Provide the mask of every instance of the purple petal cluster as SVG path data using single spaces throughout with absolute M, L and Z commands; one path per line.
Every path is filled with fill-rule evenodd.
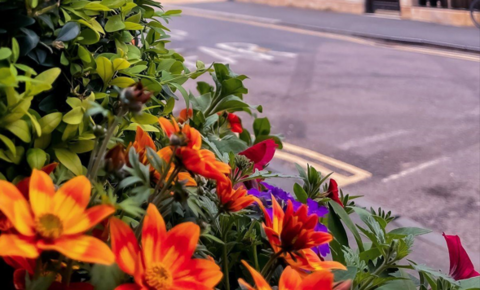
M 291 193 L 289 193 L 280 188 L 274 186 L 264 182 L 260 183 L 268 190 L 264 191 L 260 191 L 256 188 L 253 188 L 248 191 L 249 194 L 255 196 L 261 200 L 265 206 L 268 214 L 272 218 L 272 202 L 271 200 L 272 194 L 279 204 L 285 208 L 289 200 L 293 203 L 293 208 L 295 211 L 303 204 L 296 200 Z M 327 208 L 318 204 L 319 203 L 309 198 L 308 198 L 306 203 L 308 207 L 308 215 L 316 214 L 320 218 L 325 216 L 328 212 Z M 324 244 L 317 247 L 311 248 L 316 253 L 325 256 L 330 253 L 329 244 Z M 319 222 L 316 227 L 316 231 L 328 232 L 327 227 Z

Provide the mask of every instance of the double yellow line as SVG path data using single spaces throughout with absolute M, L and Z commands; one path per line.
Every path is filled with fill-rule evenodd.
M 277 150 L 275 154 L 275 159 L 281 159 L 288 162 L 302 164 L 306 169 L 306 164 L 310 164 L 324 175 L 333 172 L 331 176 L 340 186 L 344 186 L 358 182 L 365 179 L 369 178 L 373 175 L 369 172 L 339 160 L 332 158 L 311 150 L 287 143 L 283 143 L 283 150 Z M 344 172 L 348 174 L 339 173 L 341 172 Z

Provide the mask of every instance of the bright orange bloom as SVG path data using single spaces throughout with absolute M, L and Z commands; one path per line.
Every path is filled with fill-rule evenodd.
M 12 223 L 17 232 L 0 235 L 0 256 L 19 256 L 27 258 L 37 258 L 42 251 L 57 251 L 72 259 L 90 263 L 111 264 L 114 260 L 114 256 L 107 245 L 95 238 L 83 234 L 88 230 L 113 213 L 115 209 L 108 205 L 99 205 L 86 209 L 90 199 L 91 185 L 88 179 L 83 176 L 76 177 L 63 184 L 56 192 L 53 182 L 45 172 L 34 169 L 30 178 L 29 191 L 29 201 L 27 201 L 20 191 L 11 183 L 4 181 L 0 181 L 0 209 Z
M 333 237 L 327 233 L 315 231 L 315 227 L 318 222 L 318 215 L 308 215 L 308 207 L 305 205 L 300 206 L 294 213 L 292 201 L 288 201 L 287 208 L 285 212 L 272 195 L 272 212 L 273 217 L 271 219 L 260 200 L 257 202 L 264 212 L 265 220 L 263 227 L 270 243 L 275 253 L 282 252 L 281 256 L 294 268 L 312 271 L 322 270 L 326 268 L 339 269 L 347 269 L 341 264 L 336 262 L 326 261 L 321 261 L 311 248 L 323 244 L 330 242 Z
M 230 179 L 226 178 L 227 179 L 217 182 L 217 189 L 216 191 L 223 209 L 229 212 L 236 212 L 241 210 L 250 205 L 255 201 L 255 197 L 248 194 L 246 189 L 242 186 L 236 189 L 233 189 Z
M 149 147 L 156 151 L 156 147 L 152 139 L 148 133 L 144 132 L 142 128 L 139 125 L 137 128 L 135 140 L 133 144 L 129 145 L 127 151 L 133 147 L 139 155 L 139 159 L 142 164 L 148 164 L 147 151 L 147 147 Z M 182 181 L 187 180 L 186 186 L 196 186 L 196 182 L 188 172 L 180 172 L 178 175 L 178 180 Z M 170 159 L 172 150 L 166 147 L 158 151 L 157 154 L 168 163 Z M 160 174 L 152 167 L 154 166 L 150 166 L 150 170 L 153 175 L 154 180 L 152 181 L 157 182 L 160 178 Z M 173 172 L 175 166 L 172 164 L 168 173 L 165 178 L 166 181 Z
M 303 279 L 298 272 L 291 267 L 289 265 L 282 273 L 279 281 L 278 290 L 331 290 L 333 286 L 333 274 L 326 270 L 314 272 Z M 256 288 L 252 287 L 242 279 L 238 280 L 240 285 L 244 286 L 248 290 L 273 290 L 268 283 L 262 276 L 262 275 L 244 261 L 242 261 L 243 265 L 248 269 L 256 285 Z
M 17 189 L 21 192 L 26 199 L 28 199 L 29 193 L 29 187 L 30 177 L 26 177 L 19 181 L 16 185 Z M 0 211 L 0 231 L 6 231 L 14 227 L 13 226 L 13 225 L 7 217 Z M 52 163 L 45 166 L 41 169 L 44 172 L 48 174 L 52 173 L 57 166 L 58 165 L 57 161 Z
M 193 259 L 192 256 L 195 251 L 200 235 L 200 227 L 190 221 L 178 225 L 167 232 L 164 220 L 154 205 L 149 203 L 145 217 L 142 230 L 141 248 L 140 248 L 133 232 L 127 224 L 116 218 L 111 218 L 110 225 L 112 249 L 115 254 L 118 266 L 126 273 L 133 276 L 135 283 L 122 285 L 116 288 L 117 290 L 138 289 L 158 290 L 179 289 L 213 289 L 222 278 L 222 273 L 217 265 L 213 261 L 202 259 Z
M 175 120 L 171 120 L 161 117 L 159 120 L 160 125 L 168 137 L 170 137 L 174 134 L 180 135 L 181 138 L 185 138 L 186 146 L 179 147 L 175 154 L 181 159 L 186 169 L 192 172 L 203 176 L 207 178 L 214 179 L 218 181 L 226 179 L 226 174 L 230 173 L 230 166 L 220 161 L 216 160 L 214 153 L 205 149 L 200 149 L 202 144 L 201 134 L 196 129 L 192 128 L 187 124 L 181 130 Z
M 186 109 L 181 110 L 179 114 L 178 121 L 181 125 L 189 119 L 193 117 L 193 109 L 189 108 L 188 110 Z

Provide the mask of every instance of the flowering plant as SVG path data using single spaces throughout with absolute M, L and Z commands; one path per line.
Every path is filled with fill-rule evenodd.
M 472 289 L 480 281 L 458 237 L 446 236 L 450 255 L 451 271 L 446 275 L 406 259 L 416 236 L 429 232 L 418 228 L 385 229 L 393 219 L 390 213 L 365 209 L 355 205 L 354 198 L 343 194 L 335 181 L 312 167 L 298 169 L 303 184 L 295 184 L 293 194 L 271 185 L 267 179 L 289 177 L 268 171 L 268 164 L 282 145 L 280 138 L 271 134 L 268 119 L 255 117 L 263 108 L 244 101 L 246 76 L 235 74 L 228 65 L 217 64 L 207 67 L 199 60 L 194 71 L 183 65 L 183 56 L 168 48 L 168 20 L 180 11 L 163 11 L 158 3 L 150 0 L 68 0 L 54 3 L 48 0 L 14 0 L 0 3 L 0 13 L 5 21 L 0 24 L 0 166 L 0 255 L 2 259 L 2 286 L 14 289 L 242 289 L 425 289 Z M 197 93 L 187 92 L 182 85 L 186 82 L 208 72 L 214 83 L 197 82 Z M 253 135 L 242 125 L 241 114 L 253 117 Z M 183 97 L 182 111 L 176 110 L 178 95 Z M 359 216 L 361 223 L 354 224 L 351 215 Z

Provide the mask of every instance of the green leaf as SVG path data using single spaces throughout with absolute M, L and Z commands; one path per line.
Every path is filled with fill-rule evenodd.
M 12 53 L 11 49 L 6 47 L 2 47 L 1 49 L 0 47 L 0 60 L 3 60 L 9 58 L 12 54 Z
M 378 287 L 377 290 L 416 290 L 417 288 L 406 272 L 402 271 L 404 270 L 399 270 L 394 276 L 402 279 L 400 279 L 386 282 L 383 286 Z
M 329 201 L 328 204 L 339 217 L 351 232 L 353 235 L 357 243 L 360 252 L 364 251 L 363 241 L 362 243 L 361 237 L 355 225 L 351 219 L 350 218 L 347 212 L 340 205 L 333 201 Z
M 215 236 L 208 234 L 202 234 L 201 237 L 204 237 L 217 243 L 222 245 L 226 244 L 224 242 Z
M 271 126 L 269 121 L 268 118 L 264 117 L 266 118 L 256 118 L 253 125 L 254 131 L 255 136 L 268 135 L 270 134 L 270 130 Z
M 124 22 L 125 26 L 125 29 L 128 30 L 142 30 L 143 28 L 143 26 L 137 23 L 129 22 L 125 21 L 127 22 Z
M 96 63 L 97 67 L 96 70 L 99 75 L 105 84 L 109 83 L 114 73 L 113 70 L 111 61 L 105 57 L 101 56 L 100 56 L 96 58 Z
M 18 58 L 20 54 L 20 50 L 19 45 L 16 39 L 14 38 L 12 38 L 12 61 L 13 63 L 17 62 Z
M 302 186 L 301 186 L 297 183 L 295 183 L 293 188 L 297 199 L 298 200 L 303 203 L 306 203 L 307 201 L 308 196 L 306 192 L 305 191 Z
M 118 77 L 114 79 L 110 82 L 110 85 L 114 85 L 119 87 L 122 88 L 126 88 L 134 84 L 135 84 L 135 80 L 131 79 L 133 78 L 125 77 Z
M 358 268 L 353 266 L 348 266 L 346 271 L 344 270 L 334 270 L 332 271 L 334 275 L 334 281 L 337 282 L 351 280 L 353 281 L 355 278 L 357 274 Z
M 34 96 L 44 91 L 49 90 L 52 88 L 52 84 L 57 78 L 61 72 L 62 71 L 58 68 L 52 68 L 50 69 L 45 71 L 41 73 L 37 76 L 34 78 L 35 82 L 32 82 L 30 90 L 28 93 L 29 96 Z
M 66 124 L 76 125 L 80 124 L 82 122 L 84 115 L 84 111 L 82 107 L 76 107 L 69 112 L 63 116 L 63 122 L 68 123 Z
M 109 11 L 112 10 L 108 7 L 104 5 L 100 4 L 100 2 L 98 1 L 93 1 L 95 2 L 91 2 L 84 6 L 84 9 L 96 11 Z
M 32 148 L 27 151 L 27 157 L 26 155 L 27 163 L 30 165 L 31 169 L 41 169 L 45 164 L 47 160 L 47 156 L 45 152 L 41 149 L 37 148 Z
M 462 290 L 479 290 L 480 288 L 480 277 L 473 277 L 473 278 L 461 280 L 458 281 Z
M 105 26 L 105 31 L 109 32 L 113 32 L 121 30 L 125 28 L 125 25 L 122 19 L 121 15 L 116 15 L 109 17 L 109 18 Z
M 431 230 L 421 228 L 413 227 L 401 227 L 403 228 L 398 228 L 391 231 L 387 234 L 389 235 L 397 237 L 404 237 L 409 235 L 416 236 L 427 234 L 431 232 Z
M 28 144 L 31 140 L 31 135 L 29 127 L 26 121 L 24 120 L 20 119 L 6 125 L 5 128 L 24 142 Z
M 80 25 L 76 22 L 67 22 L 62 28 L 58 34 L 56 41 L 60 41 L 64 41 L 63 42 L 72 40 L 76 38 L 80 33 Z
M 95 145 L 95 141 L 93 140 L 80 140 L 76 142 L 69 144 L 69 149 L 73 152 L 79 154 L 92 151 Z
M 57 148 L 58 149 L 54 149 L 55 154 L 59 162 L 63 164 L 66 168 L 73 172 L 76 175 L 82 175 L 83 171 L 82 166 L 80 159 L 77 154 L 74 153 L 69 150 L 65 149 Z
M 113 60 L 113 69 L 114 71 L 118 71 L 123 69 L 127 69 L 130 65 L 130 64 L 126 59 L 122 58 L 117 58 Z
M 81 60 L 86 63 L 90 63 L 92 60 L 92 56 L 90 52 L 84 47 L 80 45 L 78 45 L 78 55 Z
M 113 9 L 119 8 L 125 5 L 125 0 L 104 0 L 99 3 L 107 7 Z
M 6 145 L 7 149 L 11 151 L 14 155 L 16 155 L 16 151 L 15 144 L 7 137 L 1 134 L 0 135 L 0 140 Z
M 62 119 L 62 113 L 58 112 L 57 112 L 46 115 L 39 120 L 39 122 L 43 134 L 49 134 L 53 132 L 57 127 L 60 123 Z
M 120 285 L 124 277 L 123 273 L 120 269 L 117 264 L 110 265 L 110 266 L 95 264 L 90 272 L 91 274 L 91 284 L 97 289 L 115 289 L 119 285 Z
M 135 116 L 131 119 L 135 122 L 141 124 L 146 124 L 150 125 L 154 124 L 158 122 L 158 118 L 155 116 L 147 113 L 143 113 Z

